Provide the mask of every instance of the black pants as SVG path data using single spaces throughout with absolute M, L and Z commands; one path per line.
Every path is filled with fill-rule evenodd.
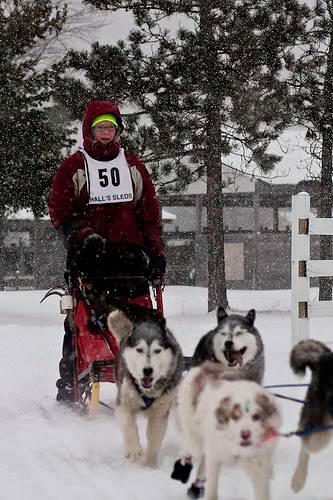
M 75 354 L 73 348 L 73 336 L 69 321 L 66 316 L 64 323 L 65 336 L 64 334 L 62 353 L 62 357 L 59 363 L 59 373 L 60 377 L 56 384 L 58 389 L 62 389 L 67 385 L 72 386 L 74 379 L 74 372 Z

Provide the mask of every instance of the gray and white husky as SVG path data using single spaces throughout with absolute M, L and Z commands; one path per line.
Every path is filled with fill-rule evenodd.
M 306 432 L 301 437 L 301 448 L 299 453 L 298 462 L 291 483 L 292 488 L 295 493 L 299 492 L 303 487 L 307 477 L 310 455 L 319 452 L 329 444 L 333 437 L 333 352 L 323 343 L 313 340 L 305 340 L 299 342 L 292 350 L 290 356 L 290 365 L 294 372 L 299 375 L 304 375 L 307 367 L 312 371 L 311 381 L 305 397 L 305 402 L 302 408 L 298 427 L 300 431 L 308 431 L 312 428 L 322 431 L 318 432 Z
M 258 383 L 262 383 L 264 372 L 264 349 L 262 339 L 259 332 L 254 325 L 256 315 L 254 309 L 249 310 L 246 316 L 235 314 L 228 315 L 224 308 L 220 306 L 217 310 L 217 326 L 201 338 L 195 350 L 192 360 L 192 366 L 196 366 L 200 365 L 205 361 L 209 361 L 221 363 L 231 368 L 241 369 L 244 373 L 245 378 L 254 381 Z
M 180 346 L 171 332 L 166 326 L 165 319 L 159 319 L 155 316 L 132 322 L 122 311 L 117 310 L 110 313 L 108 317 L 108 327 L 120 343 L 120 349 L 116 362 L 115 372 L 117 388 L 116 416 L 123 435 L 126 456 L 130 462 L 135 462 L 141 459 L 143 454 L 136 419 L 140 411 L 148 417 L 146 436 L 147 434 L 147 447 L 144 459 L 144 464 L 155 468 L 158 464 L 158 457 L 162 442 L 166 431 L 170 409 L 174 399 L 176 389 L 182 377 L 183 365 L 183 356 Z

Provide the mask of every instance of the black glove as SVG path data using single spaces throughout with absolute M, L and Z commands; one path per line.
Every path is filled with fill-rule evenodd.
M 85 237 L 82 242 L 80 247 L 73 259 L 75 264 L 79 270 L 85 271 L 89 269 L 89 268 L 93 268 L 97 261 L 101 258 L 105 251 L 105 245 L 106 241 L 102 237 L 95 233 L 92 233 Z
M 166 270 L 166 259 L 164 255 L 160 255 L 158 256 L 152 256 L 150 260 L 150 267 L 149 278 L 153 284 L 160 284 L 163 280 Z

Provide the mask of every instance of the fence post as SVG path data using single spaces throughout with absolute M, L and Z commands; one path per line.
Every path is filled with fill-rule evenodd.
M 310 279 L 307 275 L 307 267 L 306 262 L 310 260 L 310 238 L 309 229 L 310 207 L 310 195 L 306 192 L 302 192 L 292 196 L 292 228 L 291 289 L 292 335 L 291 342 L 293 347 L 298 342 L 309 338 L 309 330 L 308 307 L 310 295 Z

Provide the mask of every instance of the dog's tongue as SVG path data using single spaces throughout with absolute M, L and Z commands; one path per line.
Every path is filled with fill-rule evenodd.
M 142 382 L 143 387 L 146 388 L 150 388 L 152 386 L 153 378 L 151 377 L 145 376 L 147 377 L 143 377 Z
M 240 366 L 241 368 L 243 364 L 243 356 L 240 351 L 238 351 L 235 353 L 235 357 L 238 362 Z
M 229 351 L 228 353 L 228 357 L 231 363 L 235 361 L 242 367 L 243 363 L 243 357 L 240 351 Z

